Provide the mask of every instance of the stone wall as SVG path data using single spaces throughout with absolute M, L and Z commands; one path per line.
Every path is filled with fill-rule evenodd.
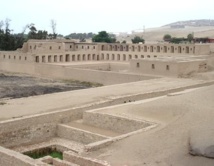
M 59 124 L 57 127 L 57 136 L 61 137 L 59 138 L 64 138 L 70 140 L 78 142 L 85 144 L 90 144 L 88 143 L 96 142 L 102 140 L 107 139 L 107 137 L 86 131 L 79 129 L 75 128 L 65 125 Z
M 57 65 L 47 64 L 24 63 L 19 62 L 0 62 L 0 70 L 9 71 L 9 72 L 26 73 L 31 75 L 43 77 L 47 78 L 68 79 L 83 81 L 100 83 L 105 85 L 109 85 L 123 83 L 138 81 L 152 79 L 157 77 L 149 76 L 143 76 L 138 74 L 120 73 L 112 71 L 104 71 L 85 69 L 70 67 L 61 66 Z M 119 70 L 116 64 L 112 66 L 114 70 Z M 123 69 L 127 68 L 123 66 Z M 96 67 L 97 69 L 100 67 Z M 100 66 L 102 65 L 101 63 Z
M 106 161 L 96 160 L 98 159 L 93 159 L 85 157 L 82 157 L 72 152 L 68 151 L 69 152 L 64 152 L 63 155 L 63 159 L 72 163 L 82 166 L 110 166 Z
M 107 114 L 100 113 L 92 111 L 88 111 L 83 114 L 83 121 L 84 123 L 89 125 L 106 129 L 110 130 L 123 134 L 137 130 L 149 126 L 150 124 L 146 122 L 130 119 L 118 116 L 115 116 Z
M 182 76 L 187 77 L 195 73 L 207 71 L 208 67 L 208 63 L 206 59 L 173 59 L 170 58 L 166 59 L 161 59 L 141 60 L 131 60 L 130 63 L 130 70 L 136 73 L 146 74 L 157 75 L 162 75 L 169 76 L 180 77 Z
M 31 157 L 26 156 L 14 151 L 0 147 L 0 165 L 3 166 L 34 166 L 38 165 L 41 166 L 47 166 L 49 165 L 41 162 L 42 161 L 37 161 L 33 159 L 29 158 Z
M 19 146 L 24 144 L 28 144 L 40 142 L 45 141 L 56 136 L 56 132 L 57 124 L 78 119 L 82 117 L 82 109 L 81 108 L 77 109 L 62 110 L 59 112 L 51 113 L 47 113 L 39 115 L 32 116 L 10 120 L 0 122 L 0 146 L 9 147 Z

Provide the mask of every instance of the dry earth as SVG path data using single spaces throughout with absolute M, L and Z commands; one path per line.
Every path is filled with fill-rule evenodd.
M 31 96 L 40 95 L 58 92 L 76 90 L 89 88 L 95 85 L 84 82 L 81 82 L 69 80 L 56 80 L 50 79 L 38 78 L 22 74 L 6 73 L 0 72 L 0 99 L 3 98 L 19 98 Z

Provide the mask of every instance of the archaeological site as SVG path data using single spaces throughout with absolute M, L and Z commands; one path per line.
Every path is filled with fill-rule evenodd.
M 154 166 L 214 166 L 214 160 L 214 54 L 214 44 L 174 44 L 166 43 L 148 44 L 92 43 L 78 43 L 70 40 L 54 39 L 52 40 L 29 40 L 19 49 L 15 51 L 0 51 L 0 71 L 11 73 L 25 74 L 33 77 L 46 78 L 58 80 L 75 80 L 97 84 L 102 86 L 20 98 L 15 99 L 5 98 L 0 99 L 0 166 L 46 166 L 50 165 L 59 166 Z

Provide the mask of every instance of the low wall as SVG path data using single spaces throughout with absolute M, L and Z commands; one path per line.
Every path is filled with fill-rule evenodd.
M 83 122 L 86 124 L 110 130 L 124 134 L 130 132 L 146 127 L 150 125 L 149 123 L 141 121 L 134 120 L 122 117 L 110 115 L 108 114 L 99 113 L 88 111 L 83 114 Z
M 181 77 L 183 76 L 187 77 L 194 73 L 203 72 L 207 71 L 207 60 L 203 59 L 197 59 L 185 60 L 185 59 L 182 61 L 169 59 L 167 60 L 163 60 L 159 59 L 159 60 L 154 59 L 152 60 L 131 60 L 130 63 L 130 70 L 136 73 L 146 74 L 157 75 L 163 75 L 168 76 Z
M 0 62 L 0 70 L 19 73 L 26 73 L 31 75 L 43 77 L 47 78 L 70 79 L 82 81 L 92 82 L 99 83 L 104 85 L 108 85 L 124 83 L 152 79 L 158 77 L 149 76 L 145 76 L 137 74 L 121 73 L 109 71 L 102 71 L 87 69 L 76 68 L 67 66 L 63 66 L 51 64 L 39 64 L 33 63 L 27 62 L 29 63 L 19 62 Z M 120 70 L 116 66 L 118 65 L 114 65 L 112 66 L 114 70 Z M 124 65 L 123 68 L 124 70 Z
M 79 142 L 84 144 L 88 144 L 94 142 L 95 142 L 106 139 L 108 138 L 97 134 L 96 134 L 86 131 L 75 128 L 65 125 L 59 124 L 57 127 L 57 136 L 59 136 L 59 137 L 74 141 Z
M 69 152 L 64 152 L 63 155 L 63 160 L 68 161 L 75 164 L 82 166 L 111 166 L 105 161 L 103 161 L 95 159 L 88 158 L 79 156 L 79 155 L 73 153 L 73 152 L 67 151 Z
M 3 166 L 33 166 L 37 165 L 42 166 L 48 166 L 48 164 L 43 163 L 40 161 L 36 161 L 36 160 L 29 158 L 31 157 L 26 156 L 14 151 L 0 147 L 0 165 Z
M 25 117 L 26 118 L 21 118 L 17 119 L 4 121 L 0 122 L 0 146 L 9 147 L 19 146 L 25 144 L 35 143 L 45 141 L 56 136 L 56 132 L 57 124 L 82 118 L 82 114 L 83 108 L 78 108 L 80 109 L 75 109 L 61 110 L 61 112 L 55 112 L 38 115 Z
M 129 65 L 128 61 L 127 63 L 120 63 L 116 62 L 118 63 L 112 62 L 106 62 L 102 61 L 104 62 L 98 63 L 99 62 L 92 64 L 83 64 L 77 65 L 79 64 L 70 66 L 69 67 L 81 69 L 87 69 L 105 71 L 115 71 L 117 72 L 127 70 L 125 71 L 129 70 Z
M 51 77 L 63 79 L 71 79 L 83 81 L 100 83 L 106 85 L 116 84 L 123 83 L 145 80 L 156 78 L 157 77 L 148 76 L 144 76 L 136 74 L 120 73 L 108 71 L 100 71 L 96 70 L 82 69 L 70 67 L 60 66 L 48 64 L 37 64 L 36 67 L 35 73 L 43 77 Z
M 6 62 L 8 61 L 1 62 L 0 60 L 0 70 L 8 71 L 9 72 L 22 73 L 29 74 L 33 75 L 35 72 L 35 63 L 29 62 L 8 62 L 10 61 Z

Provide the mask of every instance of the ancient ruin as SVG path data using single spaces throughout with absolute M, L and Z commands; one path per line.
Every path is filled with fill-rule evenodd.
M 191 111 L 187 106 L 183 107 L 179 96 L 183 96 L 184 100 L 188 100 L 192 94 L 196 93 L 204 87 L 213 87 L 214 79 L 212 72 L 214 64 L 213 46 L 209 44 L 118 44 L 96 43 L 77 43 L 66 40 L 29 40 L 18 51 L 0 51 L 0 70 L 10 72 L 23 73 L 44 78 L 69 79 L 98 83 L 105 86 L 87 89 L 10 100 L 6 98 L 7 104 L 0 105 L 0 115 L 1 119 L 0 126 L 0 165 L 15 166 L 51 165 L 60 166 L 84 165 L 91 166 L 124 165 L 154 165 L 163 160 L 155 158 L 153 164 L 149 157 L 150 149 L 149 139 L 154 145 L 159 139 L 155 140 L 155 133 L 160 139 L 164 139 L 165 135 L 171 135 L 172 139 L 166 139 L 170 146 L 176 144 L 175 138 L 185 135 L 184 141 L 185 155 L 189 155 L 188 159 L 191 158 L 191 154 L 209 157 L 213 157 L 212 141 L 208 141 L 206 145 L 201 145 L 199 136 L 191 129 L 193 137 L 187 134 L 190 130 L 189 126 L 194 127 L 194 123 L 182 128 L 168 133 L 167 128 L 178 125 L 179 119 L 186 119 L 185 113 Z M 126 159 L 121 155 L 109 154 L 108 147 L 121 142 L 136 138 L 133 142 L 141 141 L 141 135 L 143 144 L 148 151 L 144 151 L 148 156 L 141 161 L 135 160 L 136 154 L 131 155 Z M 52 151 L 60 154 L 61 159 L 48 156 Z M 28 157 L 34 153 L 43 156 L 35 159 Z M 131 149 L 136 147 L 125 143 L 123 148 Z M 210 122 L 208 114 L 204 113 L 207 117 L 207 123 Z M 192 164 L 201 162 L 191 160 Z M 168 159 L 165 165 L 171 165 Z M 214 164 L 209 159 L 206 163 Z M 182 145 L 179 140 L 177 144 Z M 166 150 L 169 146 L 165 144 Z M 100 151 L 104 149 L 106 153 Z

